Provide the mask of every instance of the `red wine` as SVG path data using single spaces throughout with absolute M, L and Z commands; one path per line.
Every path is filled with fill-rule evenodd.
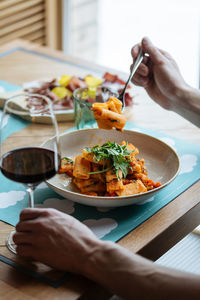
M 60 158 L 58 155 L 56 156 L 55 152 L 44 148 L 34 147 L 27 147 L 15 149 L 4 154 L 1 159 L 1 170 L 4 175 L 5 176 L 10 179 L 17 182 L 29 184 L 37 184 L 50 178 L 54 176 L 58 170 L 60 163 Z

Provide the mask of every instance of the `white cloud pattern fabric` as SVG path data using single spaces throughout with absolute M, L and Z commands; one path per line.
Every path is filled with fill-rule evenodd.
M 75 209 L 74 208 L 74 202 L 70 201 L 71 200 L 63 199 L 64 200 L 57 198 L 49 198 L 44 201 L 43 204 L 34 205 L 36 206 L 34 207 L 45 208 L 54 208 L 58 210 L 67 214 L 71 214 L 73 213 Z
M 48 188 L 47 184 L 44 182 L 42 182 L 42 183 L 38 185 L 37 189 L 43 189 Z
M 6 92 L 4 87 L 0 86 L 0 93 L 2 93 Z
M 179 174 L 182 174 L 192 172 L 194 168 L 197 164 L 198 158 L 196 155 L 190 154 L 184 154 L 186 155 L 182 155 L 180 158 L 181 165 L 181 169 Z
M 139 128 L 133 128 L 132 131 L 139 132 L 139 133 L 142 132 L 140 133 L 144 132 Z
M 98 238 L 102 238 L 107 234 L 109 233 L 118 226 L 118 224 L 115 219 L 109 218 L 103 218 L 98 220 L 92 219 L 88 219 L 82 222 L 89 227 Z
M 8 208 L 8 207 L 16 205 L 19 201 L 23 200 L 26 194 L 26 192 L 24 191 L 13 191 L 15 190 L 7 192 L 0 193 L 0 208 Z
M 175 141 L 172 139 L 167 137 L 163 137 L 159 139 L 171 147 L 176 151 L 175 145 Z
M 149 199 L 142 201 L 138 203 L 135 204 L 139 205 L 143 205 L 149 202 L 152 202 L 154 200 L 155 196 L 151 197 Z
M 9 115 L 7 114 L 4 119 L 3 122 L 3 128 L 7 125 L 9 117 Z M 2 116 L 2 111 L 0 111 L 0 121 Z

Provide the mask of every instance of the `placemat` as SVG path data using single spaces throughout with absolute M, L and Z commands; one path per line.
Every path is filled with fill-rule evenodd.
M 82 205 L 63 198 L 50 189 L 45 183 L 39 185 L 35 192 L 35 206 L 40 207 L 52 207 L 71 215 L 78 219 L 86 225 L 102 240 L 110 240 L 116 242 L 138 226 L 183 192 L 193 184 L 200 179 L 200 145 L 188 142 L 165 134 L 160 132 L 139 127 L 127 121 L 126 129 L 142 132 L 153 136 L 165 142 L 175 149 L 179 156 L 181 164 L 180 172 L 176 179 L 168 186 L 162 190 L 156 195 L 143 202 L 131 206 L 116 208 L 101 208 Z M 28 206 L 28 197 L 24 187 L 20 184 L 12 182 L 0 174 L 0 179 L 1 183 L 0 190 L 0 220 L 15 226 L 19 219 L 19 215 L 22 209 Z M 12 86 L 0 80 L 0 89 L 7 91 L 11 91 Z M 27 125 L 23 122 L 16 125 L 14 130 L 17 131 Z M 73 127 L 70 131 L 75 129 Z

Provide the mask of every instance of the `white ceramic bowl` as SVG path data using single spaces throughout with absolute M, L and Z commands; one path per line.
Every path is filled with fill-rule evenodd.
M 46 182 L 50 188 L 63 197 L 85 205 L 101 207 L 114 207 L 130 205 L 136 203 L 146 200 L 154 195 L 164 188 L 173 180 L 174 180 L 178 173 L 180 164 L 178 156 L 172 148 L 160 140 L 145 134 L 128 130 L 121 132 L 114 130 L 90 129 L 80 130 L 62 134 L 60 138 L 61 150 L 62 156 L 73 157 L 81 153 L 84 148 L 93 146 L 97 144 L 100 145 L 108 141 L 120 143 L 124 141 L 134 144 L 139 149 L 140 153 L 137 157 L 145 159 L 145 163 L 148 171 L 148 177 L 153 180 L 161 182 L 162 186 L 147 192 L 135 195 L 115 197 L 109 197 L 91 196 L 80 194 L 78 190 L 71 182 L 71 178 L 64 174 L 58 174 Z M 46 143 L 50 146 L 51 140 Z

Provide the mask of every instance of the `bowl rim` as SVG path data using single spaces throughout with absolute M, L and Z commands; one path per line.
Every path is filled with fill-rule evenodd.
M 85 199 L 83 198 L 88 198 L 95 199 L 101 201 L 108 200 L 115 200 L 120 199 L 120 200 L 124 199 L 137 198 L 144 195 L 150 195 L 162 189 L 168 185 L 176 178 L 180 171 L 180 160 L 178 155 L 176 151 L 170 146 L 164 142 L 159 139 L 152 136 L 148 134 L 132 130 L 126 129 L 124 129 L 122 133 L 125 132 L 132 133 L 136 133 L 136 134 L 149 137 L 159 143 L 170 149 L 174 154 L 177 160 L 178 166 L 176 171 L 172 178 L 163 184 L 161 186 L 149 191 L 133 195 L 121 196 L 114 197 L 110 196 L 93 196 L 67 190 L 64 188 L 58 187 L 53 184 L 51 184 L 48 179 L 46 182 L 50 187 L 73 195 Z M 87 129 L 83 129 L 75 130 L 68 132 L 63 132 L 63 133 L 59 135 L 59 138 L 64 136 L 67 135 L 72 135 L 80 132 L 95 131 L 108 131 L 104 129 L 94 128 L 89 128 Z M 57 176 L 58 174 L 54 175 Z

